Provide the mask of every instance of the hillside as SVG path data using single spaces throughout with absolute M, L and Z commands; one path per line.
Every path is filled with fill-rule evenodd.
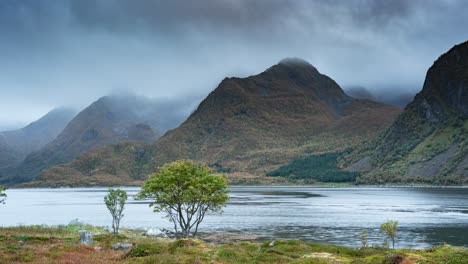
M 366 183 L 401 182 L 417 182 L 443 184 L 457 184 L 467 182 L 468 178 L 468 149 L 467 144 L 468 118 L 468 41 L 455 46 L 436 60 L 427 73 L 423 88 L 390 128 L 379 138 L 344 157 L 340 163 L 352 171 L 359 171 L 367 174 L 359 180 Z
M 1 178 L 3 182 L 24 182 L 35 178 L 42 170 L 54 165 L 66 163 L 73 160 L 81 154 L 99 147 L 123 141 L 153 142 L 166 130 L 161 124 L 165 122 L 165 116 L 160 116 L 158 112 L 158 106 L 152 101 L 145 98 L 130 96 L 107 96 L 101 98 L 79 113 L 54 140 L 39 150 L 27 156 L 23 162 L 13 170 L 6 173 L 6 177 Z
M 217 88 L 206 97 L 186 121 L 177 128 L 168 132 L 156 142 L 146 149 L 143 160 L 137 160 L 120 157 L 112 146 L 83 155 L 75 162 L 46 170 L 38 179 L 43 185 L 54 184 L 61 178 L 68 177 L 73 170 L 74 179 L 87 177 L 106 178 L 114 176 L 122 179 L 122 172 L 133 179 L 139 179 L 156 166 L 177 159 L 193 159 L 207 163 L 219 170 L 236 176 L 243 175 L 263 175 L 270 170 L 286 163 L 291 159 L 314 153 L 339 151 L 373 137 L 392 122 L 400 112 L 398 108 L 363 99 L 355 99 L 346 95 L 337 83 L 308 63 L 298 59 L 287 59 L 259 74 L 245 78 L 225 78 Z M 116 161 L 126 161 L 125 167 L 142 173 L 129 175 L 125 170 L 112 171 L 108 167 Z M 130 157 L 139 157 L 134 149 L 130 151 Z M 89 157 L 99 157 L 91 162 Z M 110 156 L 103 153 L 116 153 Z
M 346 95 L 336 82 L 327 76 L 320 73 L 309 63 L 296 59 L 286 59 L 260 74 L 246 78 L 227 78 L 203 101 L 195 112 L 178 128 L 169 132 L 155 144 L 156 152 L 156 161 L 165 162 L 176 159 L 187 158 L 203 161 L 210 164 L 219 164 L 224 168 L 236 171 L 263 174 L 270 168 L 283 164 L 292 158 L 309 153 L 315 153 L 339 150 L 373 136 L 382 128 L 390 124 L 399 112 L 397 108 L 365 100 L 354 99 Z
M 68 123 L 76 114 L 76 112 L 72 110 L 63 108 L 58 108 L 51 111 L 36 121 L 31 123 L 22 129 L 0 132 L 0 168 L 9 167 L 21 161 L 30 153 L 38 150 L 53 140 L 64 128 Z

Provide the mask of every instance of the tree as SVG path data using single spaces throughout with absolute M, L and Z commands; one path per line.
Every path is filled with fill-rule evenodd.
M 210 213 L 221 212 L 224 205 L 229 198 L 226 178 L 221 174 L 213 174 L 212 170 L 205 165 L 197 164 L 190 160 L 179 160 L 162 166 L 157 173 L 150 175 L 147 181 L 143 184 L 142 189 L 137 196 L 138 199 L 148 199 L 153 200 L 149 205 L 153 208 L 155 212 L 161 212 L 165 213 L 167 218 L 174 224 L 174 229 L 177 236 L 188 237 L 195 237 L 197 233 L 199 225 L 203 220 L 206 215 Z
M 7 196 L 5 192 L 5 191 L 7 188 L 3 186 L 0 186 L 0 203 L 4 204 L 5 202 L 5 200 Z
M 120 222 L 124 215 L 123 212 L 126 201 L 128 197 L 126 192 L 122 190 L 118 189 L 109 189 L 108 193 L 104 198 L 105 203 L 112 216 L 112 224 L 113 232 L 114 234 L 118 234 L 119 229 L 120 225 Z
M 367 247 L 368 239 L 368 234 L 367 230 L 362 230 L 360 237 L 361 241 L 361 246 L 362 248 L 366 248 Z
M 399 223 L 398 221 L 390 220 L 381 225 L 380 227 L 381 231 L 385 233 L 389 239 L 390 238 L 392 241 L 392 247 L 395 248 L 395 240 L 397 235 L 398 223 Z

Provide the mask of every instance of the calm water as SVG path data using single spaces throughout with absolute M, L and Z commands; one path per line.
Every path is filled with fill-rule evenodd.
M 382 244 L 383 236 L 379 231 L 379 225 L 387 220 L 398 220 L 400 224 L 397 243 L 398 247 L 422 248 L 443 243 L 468 246 L 468 188 L 327 188 L 305 187 L 261 187 L 232 187 L 231 199 L 224 211 L 223 215 L 208 215 L 200 227 L 201 231 L 230 231 L 252 233 L 264 238 L 298 239 L 356 247 L 360 245 L 360 232 L 365 229 L 369 232 L 369 244 Z M 13 189 L 7 191 L 8 197 L 5 205 L 0 205 L 0 224 L 4 226 L 43 224 L 53 225 L 66 224 L 77 218 L 86 223 L 102 226 L 109 226 L 111 218 L 103 203 L 103 197 L 106 193 L 107 188 L 74 188 L 72 189 Z M 171 229 L 171 224 L 160 214 L 154 214 L 145 202 L 135 201 L 131 197 L 125 211 L 125 216 L 122 221 L 122 226 L 137 228 L 152 227 Z M 131 196 L 137 192 L 139 188 L 125 188 Z

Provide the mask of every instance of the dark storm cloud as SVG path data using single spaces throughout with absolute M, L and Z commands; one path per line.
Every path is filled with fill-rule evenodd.
M 466 40 L 468 23 L 468 1 L 458 0 L 315 0 L 282 1 L 278 0 L 200 0 L 196 1 L 104 0 L 2 0 L 0 4 L 0 90 L 0 124 L 31 121 L 56 106 L 71 105 L 81 108 L 102 96 L 116 90 L 125 90 L 156 98 L 169 98 L 184 105 L 195 105 L 226 76 L 245 76 L 261 72 L 284 57 L 302 57 L 345 87 L 363 86 L 377 97 L 401 98 L 400 104 L 421 88 L 426 70 L 438 56 L 455 44 Z

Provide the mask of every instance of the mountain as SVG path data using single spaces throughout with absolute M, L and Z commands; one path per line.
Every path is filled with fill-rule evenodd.
M 76 114 L 76 112 L 72 110 L 63 108 L 58 108 L 51 111 L 38 120 L 21 129 L 9 131 L 0 132 L 0 168 L 4 168 L 15 164 L 21 161 L 30 153 L 38 150 L 50 142 L 63 130 L 66 125 Z
M 24 182 L 35 178 L 44 169 L 54 165 L 70 162 L 81 154 L 99 147 L 123 141 L 130 141 L 153 142 L 163 133 L 167 130 L 169 116 L 160 116 L 157 103 L 149 99 L 141 97 L 124 95 L 104 96 L 79 113 L 64 129 L 55 139 L 39 150 L 28 155 L 20 165 L 14 169 L 14 172 L 7 172 L 7 177 L 3 176 L 2 182 Z
M 354 99 L 345 94 L 338 84 L 327 76 L 320 73 L 310 64 L 300 59 L 286 59 L 258 75 L 245 78 L 227 78 L 203 101 L 195 112 L 178 128 L 169 132 L 156 143 L 156 161 L 165 162 L 176 159 L 188 158 L 220 165 L 224 168 L 236 171 L 260 174 L 295 157 L 310 153 L 326 152 L 342 149 L 374 136 L 380 129 L 390 124 L 400 112 L 397 108 L 367 100 Z
M 380 137 L 366 146 L 360 148 L 343 158 L 342 165 L 353 171 L 360 171 L 366 173 L 361 179 L 362 182 L 376 183 L 389 182 L 425 182 L 443 184 L 463 183 L 468 181 L 468 149 L 467 145 L 468 123 L 468 41 L 455 46 L 446 53 L 439 57 L 429 69 L 422 89 L 390 128 Z
M 285 59 L 260 74 L 244 78 L 226 78 L 200 104 L 187 120 L 177 128 L 169 131 L 151 146 L 139 146 L 118 144 L 84 154 L 72 163 L 50 168 L 38 178 L 39 185 L 66 185 L 66 182 L 81 185 L 88 185 L 87 178 L 97 182 L 101 179 L 114 179 L 122 184 L 130 180 L 141 180 L 158 165 L 178 159 L 192 159 L 204 162 L 214 167 L 219 171 L 228 172 L 235 176 L 263 175 L 270 170 L 286 163 L 293 158 L 315 153 L 338 151 L 373 137 L 381 130 L 388 127 L 400 112 L 398 108 L 368 100 L 355 99 L 345 94 L 338 84 L 327 76 L 320 73 L 311 64 L 299 59 Z

